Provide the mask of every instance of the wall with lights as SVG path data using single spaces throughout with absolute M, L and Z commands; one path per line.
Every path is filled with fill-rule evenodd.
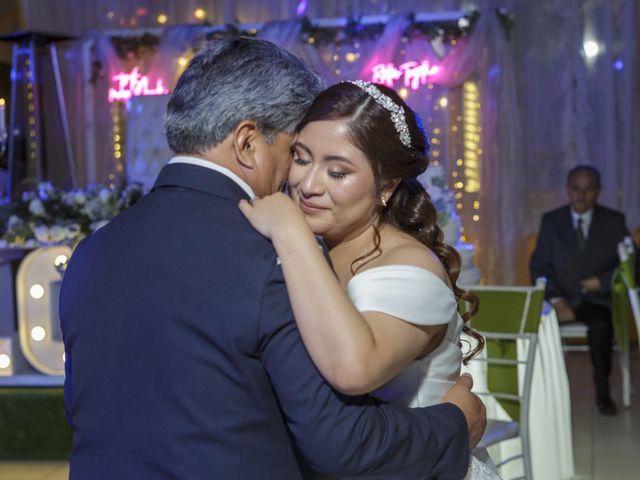
M 481 202 L 483 175 L 481 152 L 485 150 L 484 128 L 477 123 L 486 88 L 482 84 L 489 70 L 481 55 L 461 55 L 470 48 L 477 49 L 486 44 L 486 35 L 504 35 L 498 15 L 488 14 L 489 21 L 478 15 L 450 11 L 447 15 L 420 13 L 410 18 L 406 16 L 375 18 L 292 19 L 280 24 L 235 24 L 213 27 L 199 24 L 181 27 L 102 32 L 101 36 L 85 39 L 73 48 L 82 54 L 82 72 L 78 86 L 84 109 L 74 120 L 76 124 L 88 126 L 83 146 L 88 182 L 116 184 L 127 178 L 127 111 L 123 104 L 132 99 L 159 95 L 171 88 L 202 40 L 237 33 L 265 38 L 299 53 L 323 75 L 328 83 L 355 78 L 380 81 L 393 86 L 422 117 L 430 137 L 432 162 L 447 167 L 449 186 L 456 191 L 456 207 L 467 230 L 468 240 L 481 242 L 480 235 L 473 232 L 483 210 L 491 206 Z M 159 26 L 171 24 L 171 14 L 164 13 L 153 20 Z M 478 74 L 475 93 L 463 83 L 474 73 Z M 473 40 L 476 22 L 485 24 Z M 195 17 L 210 14 L 204 6 L 205 12 L 190 12 Z M 158 115 L 156 128 L 162 131 Z M 465 115 L 476 117 L 465 121 Z
M 506 212 L 499 213 L 497 199 L 479 201 L 483 190 L 475 182 L 488 174 L 482 167 L 489 161 L 497 170 L 492 172 L 494 188 L 499 188 L 504 199 L 515 191 L 526 192 L 527 199 L 518 205 L 527 212 L 523 217 L 530 223 L 520 231 L 535 232 L 541 211 L 563 202 L 562 177 L 568 167 L 579 162 L 591 162 L 604 172 L 605 186 L 601 198 L 607 204 L 626 208 L 632 228 L 640 223 L 640 194 L 633 183 L 640 174 L 639 152 L 631 143 L 637 123 L 632 107 L 640 89 L 635 71 L 637 36 L 637 2 L 588 2 L 590 8 L 582 8 L 583 2 L 570 2 L 560 11 L 555 0 L 542 0 L 538 2 L 508 2 L 517 17 L 540 19 L 536 22 L 518 22 L 508 40 L 511 60 L 516 62 L 515 79 L 507 79 L 518 84 L 519 96 L 497 106 L 508 129 L 522 116 L 523 133 L 495 131 L 517 141 L 520 147 L 504 158 L 495 154 L 487 144 L 465 149 L 456 135 L 464 133 L 462 98 L 456 99 L 455 87 L 448 92 L 448 118 L 442 120 L 432 104 L 421 104 L 419 110 L 441 133 L 431 135 L 441 143 L 432 146 L 448 169 L 452 186 L 462 181 L 464 186 L 460 191 L 464 225 L 470 228 L 487 220 L 483 211 L 502 218 L 501 225 L 511 225 Z M 352 21 L 360 16 L 397 13 L 397 9 L 419 11 L 425 9 L 425 2 L 415 1 L 392 2 L 371 0 L 359 2 L 276 0 L 262 2 L 250 1 L 222 2 L 211 0 L 162 1 L 152 6 L 123 0 L 62 0 L 54 2 L 23 0 L 28 28 L 76 32 L 98 27 L 122 36 L 122 28 L 141 28 L 141 32 L 183 23 L 194 26 L 233 24 L 239 29 L 245 24 L 304 15 L 317 19 L 344 17 L 343 36 L 330 35 L 330 45 L 322 46 L 327 32 L 317 28 L 306 38 L 307 45 L 318 46 L 331 82 L 347 77 L 369 56 L 367 31 L 377 32 L 372 26 Z M 114 135 L 104 147 L 97 138 L 95 149 L 88 145 L 80 157 L 95 162 L 93 180 L 108 181 L 107 174 L 117 174 Z M 390 65 L 392 73 L 408 62 L 422 63 L 425 58 L 419 51 L 411 50 L 411 42 L 397 47 L 410 52 L 369 65 Z M 415 91 L 399 77 L 395 84 L 413 105 L 429 83 L 437 84 L 431 92 L 434 102 L 441 96 L 436 78 L 429 78 Z M 429 35 L 434 51 L 440 42 L 453 47 L 459 38 L 447 38 L 447 26 L 424 23 L 419 28 Z M 429 3 L 428 9 L 441 12 L 460 5 L 471 7 L 485 2 L 456 2 L 436 0 Z M 507 161 L 518 161 L 518 170 L 524 172 L 524 181 L 505 167 Z M 96 137 L 112 127 L 101 120 L 95 125 Z M 479 95 L 492 87 L 481 82 L 477 86 Z M 173 75 L 163 76 L 167 89 L 171 87 Z M 483 243 L 488 244 L 496 240 L 485 232 Z M 185 63 L 191 52 L 186 50 L 180 54 Z M 120 71 L 128 72 L 136 65 L 129 63 Z M 503 15 L 499 23 L 508 24 L 510 19 Z M 429 66 L 440 64 L 428 56 Z M 141 73 L 148 75 L 149 71 L 141 63 Z M 483 152 L 476 160 L 473 155 L 479 149 Z M 98 93 L 107 97 L 107 87 Z M 108 109 L 106 115 L 111 123 L 112 113 Z M 475 214 L 483 221 L 472 222 Z M 469 19 L 459 18 L 462 26 Z M 541 123 L 540 118 L 555 120 Z M 517 185 L 511 191 L 506 185 Z M 354 33 L 365 35 L 355 39 Z M 504 233 L 498 239 L 508 238 Z

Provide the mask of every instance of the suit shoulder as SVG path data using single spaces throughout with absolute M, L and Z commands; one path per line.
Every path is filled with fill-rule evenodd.
M 569 207 L 566 205 L 543 213 L 542 218 L 542 223 L 552 222 L 556 222 L 557 220 L 562 218 L 566 216 L 569 212 Z
M 620 220 L 624 221 L 625 217 L 624 212 L 600 205 L 596 205 L 596 208 L 601 215 L 614 219 Z

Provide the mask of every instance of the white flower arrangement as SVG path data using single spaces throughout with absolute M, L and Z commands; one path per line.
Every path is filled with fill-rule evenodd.
M 438 218 L 437 222 L 440 227 L 445 227 L 452 219 L 457 219 L 457 214 L 455 210 L 455 199 L 454 192 L 448 188 L 445 170 L 442 165 L 430 165 L 427 169 L 418 179 L 425 188 L 430 197 L 432 202 L 437 210 Z
M 84 190 L 79 189 L 66 192 L 55 188 L 48 182 L 38 184 L 37 190 L 24 192 L 20 200 L 14 202 L 0 201 L 0 248 L 16 247 L 29 248 L 59 244 L 74 245 L 86 236 L 104 225 L 119 213 L 133 204 L 144 195 L 140 184 L 131 184 L 125 187 L 106 188 L 102 187 L 95 187 Z

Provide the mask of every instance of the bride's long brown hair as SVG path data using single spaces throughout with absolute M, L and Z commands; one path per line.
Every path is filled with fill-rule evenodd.
M 351 140 L 367 157 L 374 171 L 376 197 L 381 198 L 383 181 L 391 179 L 402 179 L 391 196 L 386 202 L 386 206 L 379 203 L 372 213 L 372 223 L 374 230 L 374 246 L 370 251 L 352 262 L 351 271 L 355 274 L 358 269 L 381 254 L 380 241 L 380 227 L 385 224 L 391 225 L 411 235 L 435 253 L 445 268 L 457 300 L 464 300 L 471 306 L 462 316 L 465 323 L 463 331 L 477 340 L 477 346 L 464 357 L 465 364 L 484 348 L 484 338 L 466 324 L 478 310 L 479 300 L 474 294 L 459 288 L 456 284 L 460 271 L 461 260 L 457 250 L 443 242 L 444 234 L 437 224 L 437 212 L 428 194 L 416 177 L 425 171 L 429 163 L 427 137 L 417 117 L 395 91 L 383 85 L 373 84 L 403 109 L 411 140 L 411 146 L 405 146 L 401 141 L 388 110 L 378 104 L 370 95 L 354 84 L 344 82 L 329 87 L 318 96 L 300 123 L 299 130 L 311 122 L 326 120 L 346 120 Z

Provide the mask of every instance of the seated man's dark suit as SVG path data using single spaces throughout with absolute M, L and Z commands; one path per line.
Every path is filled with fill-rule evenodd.
M 252 228 L 238 209 L 239 199 L 248 197 L 236 183 L 218 172 L 194 165 L 170 164 L 161 171 L 153 192 L 77 246 L 63 280 L 60 307 L 66 352 L 65 400 L 74 433 L 70 478 L 81 480 L 209 479 L 214 480 L 301 479 L 309 467 L 321 472 L 345 475 L 369 474 L 376 478 L 415 479 L 457 479 L 465 477 L 469 455 L 467 424 L 460 408 L 448 403 L 424 409 L 405 410 L 365 397 L 345 397 L 332 390 L 315 369 L 304 347 L 294 321 L 282 273 L 272 244 Z
M 596 386 L 596 391 L 598 399 L 609 399 L 608 378 L 611 368 L 612 338 L 613 334 L 611 320 L 611 285 L 613 272 L 619 264 L 617 245 L 628 234 L 623 213 L 596 204 L 593 208 L 593 215 L 584 247 L 580 249 L 577 231 L 574 226 L 570 208 L 568 205 L 544 214 L 542 220 L 536 248 L 531 258 L 530 267 L 532 281 L 539 277 L 546 277 L 547 281 L 545 296 L 547 300 L 562 298 L 568 302 L 576 313 L 576 319 L 588 325 L 588 339 Z M 601 286 L 600 292 L 583 292 L 580 280 L 596 275 Z

